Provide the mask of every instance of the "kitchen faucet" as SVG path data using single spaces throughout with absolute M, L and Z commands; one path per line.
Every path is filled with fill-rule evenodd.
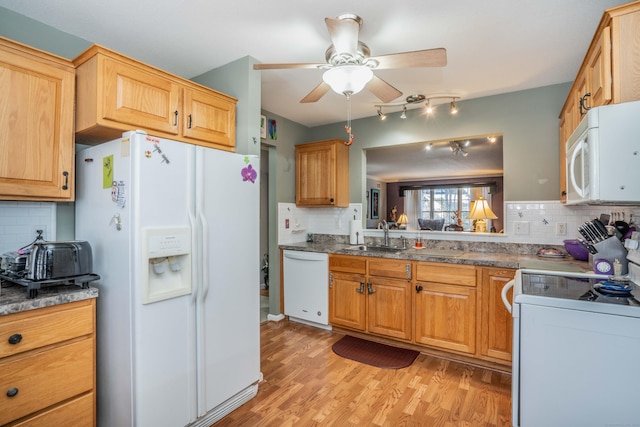
M 381 222 L 384 235 L 383 246 L 389 246 L 389 229 L 387 221 L 383 219 Z

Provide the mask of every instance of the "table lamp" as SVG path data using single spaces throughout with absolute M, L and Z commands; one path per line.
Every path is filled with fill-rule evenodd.
M 469 215 L 468 214 L 467 219 L 475 220 L 475 232 L 486 232 L 486 224 L 485 219 L 497 219 L 497 217 L 491 209 L 488 204 L 487 200 L 481 197 L 472 203 Z

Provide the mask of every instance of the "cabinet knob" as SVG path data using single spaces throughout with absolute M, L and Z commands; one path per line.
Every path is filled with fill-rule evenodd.
M 6 391 L 7 398 L 8 397 L 13 397 L 17 395 L 19 391 L 19 389 L 15 387 L 13 387 Z
M 365 293 L 364 292 L 364 282 L 360 282 L 360 284 L 359 288 L 356 288 L 356 292 L 360 293 L 361 294 Z
M 11 335 L 8 340 L 9 344 L 15 345 L 21 342 L 22 338 L 22 335 L 18 333 Z
M 423 289 L 423 286 L 419 285 L 416 285 L 415 288 L 416 289 L 416 293 L 420 293 Z
M 372 294 L 376 292 L 373 288 L 371 283 L 367 283 L 367 288 L 368 294 Z

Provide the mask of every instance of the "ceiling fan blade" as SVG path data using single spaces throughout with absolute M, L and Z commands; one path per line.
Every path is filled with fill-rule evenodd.
M 272 64 L 264 64 L 260 63 L 253 66 L 254 70 L 260 70 L 283 69 L 316 69 L 325 67 L 328 65 L 325 63 L 294 63 Z
M 336 53 L 339 54 L 349 54 L 356 57 L 357 52 L 360 23 L 356 19 L 352 19 L 350 15 L 336 18 L 324 18 Z M 353 18 L 358 18 L 354 15 Z
M 397 89 L 382 79 L 374 75 L 371 81 L 367 84 L 366 88 L 371 92 L 383 102 L 386 103 L 390 102 L 399 97 L 402 96 L 402 92 Z
M 316 102 L 330 90 L 330 86 L 323 81 L 317 86 L 300 101 L 300 103 L 309 103 Z
M 378 62 L 376 69 L 391 69 L 417 67 L 441 67 L 447 64 L 446 48 L 437 48 L 435 49 L 431 49 L 416 51 L 392 54 L 374 57 L 369 58 Z

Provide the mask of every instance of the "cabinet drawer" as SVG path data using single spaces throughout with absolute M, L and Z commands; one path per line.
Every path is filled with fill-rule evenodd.
M 369 275 L 374 276 L 405 279 L 410 280 L 411 278 L 411 262 L 407 260 L 399 260 L 377 259 L 371 258 L 369 262 Z
M 27 311 L 0 317 L 0 358 L 16 354 L 81 336 L 94 333 L 94 307 L 93 300 L 86 300 L 38 310 L 38 314 L 34 311 Z M 12 345 L 9 341 L 20 341 Z
M 75 399 L 54 407 L 36 416 L 14 425 L 12 427 L 28 427 L 51 426 L 64 426 L 89 427 L 94 426 L 95 414 L 94 415 L 95 401 L 94 393 L 90 392 Z
M 93 376 L 94 356 L 94 338 L 87 338 L 44 351 L 35 351 L 24 357 L 0 361 L 0 409 L 0 426 L 45 408 L 93 389 L 94 380 Z M 7 390 L 16 389 L 17 393 L 12 397 L 7 396 Z
M 360 274 L 365 274 L 366 270 L 366 259 L 362 257 L 353 256 L 337 255 L 339 256 L 330 255 L 329 260 L 329 271 L 335 271 Z
M 419 281 L 425 281 L 437 283 L 471 286 L 476 286 L 476 270 L 475 266 L 455 264 L 457 265 L 437 263 L 419 262 L 416 268 L 416 279 Z

